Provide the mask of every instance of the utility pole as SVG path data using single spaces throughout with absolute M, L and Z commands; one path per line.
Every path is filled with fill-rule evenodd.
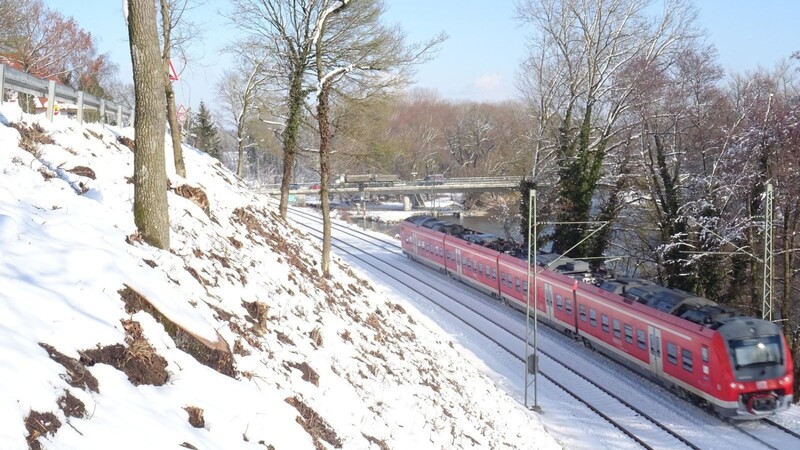
M 773 216 L 773 188 L 771 182 L 767 182 L 765 187 L 764 218 L 764 253 L 763 262 L 762 311 L 762 319 L 772 321 L 773 319 Z
M 537 256 L 538 252 L 536 238 L 538 234 L 536 208 L 536 189 L 529 190 L 528 213 L 528 257 L 526 287 L 526 325 L 525 358 L 526 365 L 525 376 L 525 406 L 537 412 L 541 412 L 541 408 L 538 403 L 538 311 L 537 305 L 538 297 L 536 286 L 538 265 Z M 528 402 L 531 385 L 533 392 L 533 405 L 529 407 Z M 533 316 L 531 316 L 531 289 L 533 289 Z M 533 263 L 533 283 L 531 283 L 531 273 Z M 533 354 L 530 353 L 531 343 L 533 347 Z M 531 262 L 531 255 L 534 256 Z M 532 380 L 529 379 L 532 374 Z

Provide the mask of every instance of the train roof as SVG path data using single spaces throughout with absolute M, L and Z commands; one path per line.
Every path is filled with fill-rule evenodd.
M 781 334 L 781 329 L 777 324 L 764 320 L 746 316 L 734 316 L 720 322 L 718 330 L 725 339 L 730 340 L 749 338 L 760 336 L 768 336 Z
M 588 262 L 575 259 L 555 253 L 541 253 L 537 255 L 537 261 L 538 265 L 542 266 L 555 271 L 565 273 L 586 273 L 591 271 Z
M 470 234 L 465 234 L 462 239 L 476 244 L 485 245 L 495 242 L 500 238 L 494 234 L 484 233 L 474 233 Z
M 622 295 L 629 289 L 634 287 L 648 285 L 656 285 L 652 281 L 639 278 L 617 277 L 619 278 L 611 278 L 602 280 L 598 286 L 602 289 L 617 294 Z

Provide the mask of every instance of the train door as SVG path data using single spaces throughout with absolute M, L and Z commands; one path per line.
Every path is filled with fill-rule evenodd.
M 648 325 L 649 346 L 650 360 L 650 370 L 656 374 L 661 375 L 663 368 L 661 336 L 660 329 L 653 327 L 655 326 Z
M 544 287 L 545 307 L 546 316 L 549 321 L 552 321 L 553 317 L 553 289 L 551 283 L 543 283 Z
M 459 279 L 461 279 L 463 275 L 462 272 L 462 258 L 460 249 L 456 248 L 455 252 L 456 272 Z

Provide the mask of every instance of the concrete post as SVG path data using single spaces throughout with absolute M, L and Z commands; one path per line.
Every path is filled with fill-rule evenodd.
M 84 94 L 83 90 L 78 92 L 77 101 L 77 118 L 79 123 L 81 124 L 83 123 L 84 105 Z
M 55 81 L 50 79 L 48 86 L 47 108 L 46 113 L 46 117 L 52 122 L 54 117 L 55 97 Z
M 0 104 L 2 104 L 5 100 L 5 89 L 4 85 L 5 69 L 5 65 L 1 64 L 0 65 Z
M 105 118 L 106 110 L 106 103 L 105 99 L 101 99 L 100 102 L 100 123 L 104 125 L 106 121 L 106 116 Z
M 403 206 L 403 211 L 409 211 L 412 209 L 412 205 L 410 196 L 406 194 L 402 196 Z

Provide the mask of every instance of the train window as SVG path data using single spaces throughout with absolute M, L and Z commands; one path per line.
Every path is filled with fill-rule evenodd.
M 682 367 L 686 370 L 690 372 L 694 371 L 693 370 L 692 352 L 689 350 L 684 349 L 683 351 L 682 349 Z
M 702 347 L 701 348 L 701 354 L 703 362 L 708 362 L 708 356 L 709 358 L 708 351 L 708 347 L 704 346 Z
M 506 273 L 501 271 L 501 284 L 505 285 L 506 283 Z
M 517 277 L 515 277 L 516 291 L 521 291 L 521 280 Z
M 642 350 L 646 349 L 646 334 L 643 330 L 637 329 L 637 346 Z
M 484 272 L 484 267 L 482 263 L 480 263 L 478 264 L 479 270 L 479 272 L 482 276 Z
M 586 309 L 585 305 L 581 304 L 580 306 L 579 304 L 579 312 L 580 320 L 585 322 L 586 320 Z
M 566 313 L 570 315 L 572 314 L 572 304 L 571 299 L 566 299 L 565 305 Z
M 608 333 L 609 331 L 609 320 L 607 315 L 603 314 L 601 316 L 601 327 L 604 332 Z
M 522 286 L 523 292 L 527 292 L 528 290 L 528 285 L 527 281 L 526 281 L 522 283 Z
M 625 335 L 625 341 L 630 344 L 634 343 L 633 342 L 633 329 L 631 325 L 627 324 L 624 325 Z
M 613 333 L 614 337 L 619 338 L 621 337 L 621 324 L 619 320 L 617 319 L 613 319 Z
M 590 308 L 589 312 L 590 322 L 591 326 L 596 327 L 597 325 L 596 312 L 594 308 Z
M 669 342 L 667 342 L 667 350 L 668 358 L 667 358 L 669 363 L 677 365 L 677 356 L 678 350 L 677 346 L 673 343 Z
M 497 272 L 495 268 L 492 268 L 492 279 L 496 280 L 497 278 Z
M 558 310 L 563 310 L 563 299 L 561 295 L 557 293 L 556 298 L 556 305 Z

